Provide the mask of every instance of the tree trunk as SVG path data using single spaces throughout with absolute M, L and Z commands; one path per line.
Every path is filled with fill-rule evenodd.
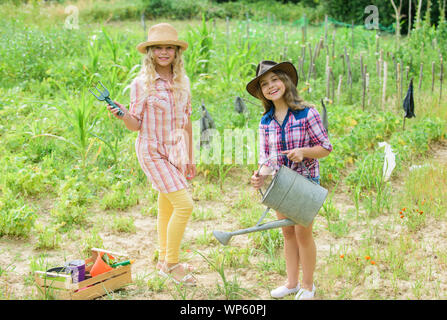
M 419 29 L 420 27 L 420 15 L 422 4 L 422 0 L 419 0 L 418 5 L 416 17 L 416 29 Z
M 395 11 L 396 21 L 396 37 L 397 43 L 399 46 L 400 34 L 400 22 L 401 14 L 402 0 L 399 1 L 399 7 L 396 7 L 394 0 L 390 0 Z

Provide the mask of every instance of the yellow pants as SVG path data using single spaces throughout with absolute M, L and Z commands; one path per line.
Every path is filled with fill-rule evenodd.
M 159 260 L 164 260 L 170 263 L 179 263 L 179 256 L 180 244 L 188 221 L 193 209 L 193 201 L 186 188 L 178 191 L 169 193 L 159 193 L 158 198 L 158 213 L 157 222 L 159 246 Z

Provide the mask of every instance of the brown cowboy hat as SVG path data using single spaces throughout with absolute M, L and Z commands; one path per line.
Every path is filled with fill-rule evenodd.
M 247 84 L 246 89 L 251 95 L 259 99 L 259 98 L 256 94 L 259 81 L 262 76 L 268 72 L 277 70 L 281 70 L 288 74 L 292 81 L 296 86 L 298 82 L 298 75 L 296 69 L 292 63 L 288 62 L 283 62 L 277 63 L 273 61 L 265 60 L 259 63 L 256 70 L 256 77 Z
M 184 51 L 188 48 L 188 43 L 184 41 L 178 39 L 178 35 L 176 29 L 171 25 L 167 23 L 161 23 L 153 26 L 149 29 L 147 41 L 141 43 L 137 45 L 137 50 L 145 55 L 147 52 L 147 47 L 151 46 L 160 45 L 173 45 L 178 46 Z

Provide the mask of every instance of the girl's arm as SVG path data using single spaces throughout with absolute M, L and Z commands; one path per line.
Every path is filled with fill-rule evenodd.
M 110 112 L 117 118 L 123 120 L 124 123 L 129 130 L 135 131 L 139 131 L 141 124 L 141 122 L 132 116 L 126 108 L 118 102 L 114 101 L 120 108 L 124 113 L 124 115 L 122 116 L 118 116 L 117 112 L 120 110 L 112 108 L 109 104 L 107 107 Z
M 316 159 L 325 157 L 329 155 L 332 150 L 332 146 L 328 138 L 327 132 L 324 128 L 319 114 L 317 110 L 310 107 L 307 120 L 308 124 L 308 128 L 307 131 L 314 146 L 310 147 L 297 148 L 289 150 L 283 152 L 283 154 L 286 154 L 288 158 L 294 162 L 301 162 L 305 158 L 309 158 Z
M 134 118 L 129 112 L 125 112 L 124 117 L 123 115 L 122 119 L 127 128 L 132 131 L 139 131 L 141 126 L 141 122 Z
M 319 145 L 317 145 L 312 147 L 298 148 L 293 149 L 284 151 L 282 153 L 287 155 L 288 159 L 289 159 L 294 162 L 300 162 L 305 158 L 311 158 L 316 159 L 325 157 L 329 155 L 330 151 L 326 149 Z

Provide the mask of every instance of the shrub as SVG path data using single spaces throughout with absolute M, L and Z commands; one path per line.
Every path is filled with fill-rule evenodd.
M 33 227 L 36 219 L 36 214 L 34 209 L 26 204 L 22 198 L 15 197 L 12 192 L 7 190 L 0 199 L 0 237 L 5 236 L 28 237 L 30 231 Z

